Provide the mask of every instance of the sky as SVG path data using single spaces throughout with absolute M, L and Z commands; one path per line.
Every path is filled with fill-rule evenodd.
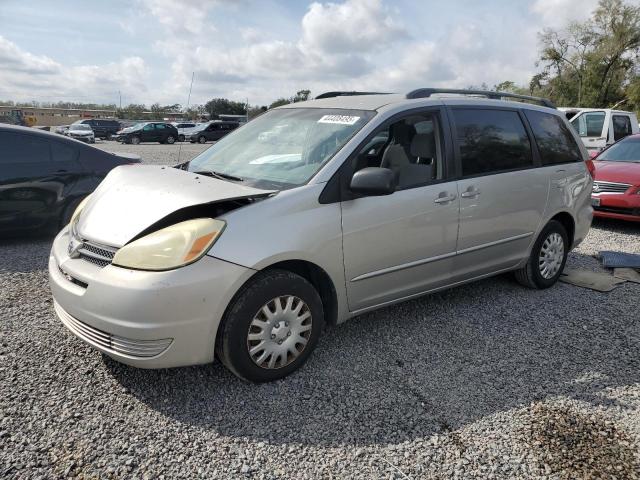
M 0 100 L 38 101 L 42 102 L 63 101 L 123 104 L 136 103 L 187 104 L 192 73 L 194 78 L 190 104 L 202 104 L 212 98 L 222 97 L 257 105 L 267 105 L 277 98 L 293 96 L 297 90 L 310 89 L 313 95 L 332 90 L 356 90 L 406 92 L 423 86 L 461 88 L 484 83 L 491 86 L 508 79 L 524 86 L 537 70 L 538 34 L 545 28 L 561 28 L 569 22 L 587 19 L 598 0 L 335 0 L 331 2 L 291 0 L 112 0 L 105 2 L 66 0 L 0 0 Z

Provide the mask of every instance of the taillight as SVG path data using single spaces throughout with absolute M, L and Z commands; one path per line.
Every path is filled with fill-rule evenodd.
M 588 171 L 592 178 L 595 178 L 595 172 L 596 168 L 594 163 L 592 159 L 589 159 L 585 161 Z

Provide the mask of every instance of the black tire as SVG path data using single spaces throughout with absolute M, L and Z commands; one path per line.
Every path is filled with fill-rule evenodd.
M 112 135 L 111 133 L 107 133 L 105 137 L 105 140 L 109 141 L 112 140 Z
M 569 244 L 568 235 L 564 226 L 559 221 L 551 220 L 543 229 L 537 239 L 532 249 L 530 257 L 524 267 L 514 272 L 516 280 L 524 286 L 535 289 L 545 289 L 554 285 L 558 280 L 565 266 L 569 249 Z M 540 263 L 540 256 L 542 248 L 545 242 L 552 234 L 558 234 L 562 238 L 563 246 L 563 255 L 560 267 L 554 275 L 549 278 L 545 278 L 541 272 Z
M 166 139 L 165 142 L 171 145 L 175 143 L 175 137 L 173 135 L 169 135 Z
M 129 143 L 134 144 L 132 145 L 137 145 L 141 143 L 141 140 L 139 136 L 132 136 L 129 141 Z
M 289 271 L 273 269 L 256 274 L 236 295 L 228 307 L 217 333 L 216 344 L 216 354 L 221 361 L 230 371 L 243 380 L 258 383 L 271 381 L 283 378 L 301 367 L 312 353 L 319 339 L 324 321 L 324 314 L 322 302 L 318 293 L 311 283 L 302 277 Z M 307 343 L 300 352 L 298 356 L 293 358 L 287 365 L 276 368 L 268 368 L 260 366 L 252 359 L 249 353 L 248 335 L 253 319 L 261 311 L 262 307 L 274 299 L 286 295 L 297 297 L 305 303 L 311 315 L 311 327 Z
M 198 141 L 201 145 L 202 144 L 206 143 L 207 140 L 205 136 L 202 136 L 198 137 Z
M 185 136 L 183 135 L 179 135 L 178 140 L 180 142 L 184 142 L 185 140 Z

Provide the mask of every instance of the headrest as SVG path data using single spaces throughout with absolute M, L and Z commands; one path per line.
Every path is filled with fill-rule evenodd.
M 422 134 L 416 134 L 413 138 L 411 143 L 410 150 L 411 155 L 415 157 L 426 158 L 435 158 L 436 154 L 435 147 L 435 143 L 433 134 L 424 133 Z
M 409 125 L 403 122 L 399 122 L 393 125 L 392 130 L 393 139 L 395 144 L 409 145 L 416 133 L 415 127 L 413 125 Z

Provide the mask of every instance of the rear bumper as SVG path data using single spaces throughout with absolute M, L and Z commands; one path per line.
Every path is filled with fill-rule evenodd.
M 66 229 L 55 238 L 49 261 L 49 277 L 56 313 L 67 329 L 86 343 L 123 363 L 144 368 L 163 368 L 208 363 L 214 360 L 215 336 L 226 307 L 237 290 L 252 274 L 253 270 L 207 256 L 189 266 L 166 272 L 148 272 L 132 270 L 109 265 L 100 267 L 81 259 L 70 259 L 67 253 L 68 237 Z

